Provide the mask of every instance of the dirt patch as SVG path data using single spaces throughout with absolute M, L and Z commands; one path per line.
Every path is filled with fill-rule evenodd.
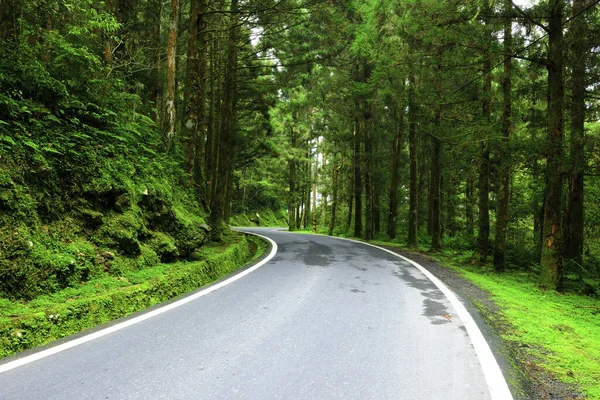
M 574 400 L 585 399 L 585 396 L 578 392 L 573 386 L 557 381 L 540 365 L 540 359 L 528 353 L 527 348 L 517 342 L 501 340 L 500 335 L 504 333 L 510 333 L 512 328 L 503 315 L 502 308 L 492 301 L 489 294 L 461 276 L 456 272 L 439 264 L 432 258 L 425 254 L 408 251 L 388 246 L 380 246 L 391 251 L 406 257 L 418 263 L 446 284 L 451 290 L 455 292 L 471 314 L 490 345 L 503 371 L 515 399 L 531 399 Z

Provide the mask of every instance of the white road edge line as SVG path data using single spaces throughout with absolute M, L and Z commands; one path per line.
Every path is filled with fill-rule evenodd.
M 452 291 L 442 282 L 430 272 L 418 263 L 408 258 L 389 250 L 376 245 L 347 238 L 338 238 L 341 239 L 364 244 L 381 250 L 407 261 L 418 269 L 443 292 L 450 302 L 464 325 L 470 338 L 480 362 L 489 391 L 493 400 L 513 400 L 513 397 L 509 389 L 508 385 L 499 365 L 482 333 L 469 312 Z
M 221 288 L 249 274 L 262 266 L 272 259 L 277 252 L 278 246 L 273 240 L 262 235 L 251 232 L 243 232 L 257 236 L 266 240 L 273 246 L 268 256 L 255 265 L 221 282 L 182 299 L 123 322 L 78 338 L 16 360 L 0 365 L 0 373 L 5 372 L 61 352 L 94 340 L 151 318 L 191 302 L 197 299 Z

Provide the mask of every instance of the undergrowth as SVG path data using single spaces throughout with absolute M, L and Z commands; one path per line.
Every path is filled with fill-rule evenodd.
M 126 271 L 120 276 L 107 276 L 96 279 L 49 294 L 40 296 L 30 301 L 19 301 L 0 299 L 0 358 L 40 345 L 101 324 L 187 293 L 232 272 L 254 258 L 260 256 L 266 247 L 262 241 L 232 233 L 224 243 L 204 246 L 197 256 L 199 260 L 192 262 L 182 261 L 170 264 L 159 264 L 150 268 Z

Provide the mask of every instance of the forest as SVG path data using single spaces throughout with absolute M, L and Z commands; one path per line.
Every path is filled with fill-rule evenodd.
M 525 273 L 535 277 L 537 289 L 596 297 L 600 294 L 600 46 L 600 14 L 597 0 L 251 0 L 0 0 L 0 305 L 23 303 L 107 276 L 122 277 L 133 271 L 201 259 L 207 249 L 237 241 L 229 226 L 268 225 L 397 244 L 428 253 L 466 254 L 464 262 L 497 274 Z

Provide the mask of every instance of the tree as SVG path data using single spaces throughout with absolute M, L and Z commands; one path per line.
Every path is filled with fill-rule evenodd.
M 562 249 L 564 237 L 562 231 L 562 190 L 564 169 L 563 164 L 563 139 L 564 135 L 563 104 L 564 91 L 563 74 L 563 32 L 561 28 L 563 21 L 563 12 L 565 5 L 563 0 L 549 0 L 548 49 L 547 65 L 548 75 L 547 141 L 546 158 L 546 179 L 543 233 L 544 241 L 540 264 L 540 284 L 544 287 L 551 289 L 559 289 L 563 275 Z
M 227 189 L 229 184 L 232 147 L 235 143 L 235 137 L 237 125 L 237 100 L 236 93 L 238 28 L 238 0 L 231 0 L 230 13 L 229 32 L 227 46 L 227 59 L 221 115 L 219 138 L 219 145 L 218 162 L 214 195 L 211 200 L 211 210 L 209 221 L 212 227 L 212 236 L 215 241 L 221 241 L 224 230 L 225 209 L 229 206 L 226 202 Z
M 498 152 L 498 157 L 501 161 L 499 176 L 498 195 L 495 232 L 493 265 L 497 272 L 503 272 L 505 267 L 506 249 L 506 231 L 509 217 L 508 213 L 510 190 L 510 164 L 507 160 L 508 154 L 507 148 L 509 143 L 512 126 L 512 42 L 512 20 L 506 19 L 504 26 L 504 33 L 503 40 L 504 44 L 503 79 L 503 91 L 502 138 Z M 509 16 L 512 12 L 512 4 L 511 0 L 504 0 L 504 14 Z
M 571 67 L 570 154 L 569 185 L 569 195 L 565 227 L 566 233 L 565 258 L 581 265 L 583 260 L 584 228 L 584 172 L 586 163 L 584 143 L 585 107 L 585 82 L 587 54 L 589 48 L 586 38 L 586 19 L 581 14 L 588 4 L 587 0 L 574 0 L 572 7 L 573 19 L 570 24 L 569 34 L 571 57 Z
M 169 25 L 167 49 L 166 92 L 165 105 L 166 115 L 164 128 L 166 137 L 167 148 L 171 147 L 176 128 L 176 108 L 175 104 L 176 90 L 176 62 L 177 40 L 179 17 L 179 11 L 180 5 L 179 0 L 171 0 L 171 12 Z
M 185 87 L 184 100 L 185 113 L 182 127 L 184 131 L 184 140 L 185 168 L 190 174 L 198 200 L 206 211 L 208 208 L 206 192 L 205 156 L 206 130 L 207 122 L 206 105 L 207 93 L 206 86 L 207 82 L 206 39 L 205 29 L 207 25 L 204 16 L 207 7 L 206 0 L 191 0 L 189 24 L 187 58 L 187 78 Z

